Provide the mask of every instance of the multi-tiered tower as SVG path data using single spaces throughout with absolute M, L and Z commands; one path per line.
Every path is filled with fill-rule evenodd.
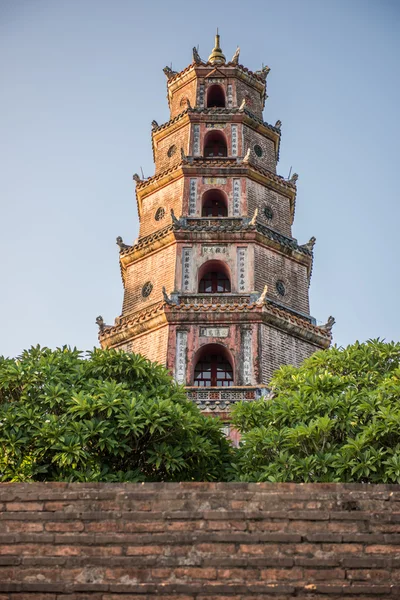
M 308 292 L 312 268 L 314 238 L 300 246 L 291 233 L 295 207 L 297 174 L 288 180 L 276 174 L 281 134 L 280 120 L 273 126 L 263 121 L 268 66 L 254 73 L 239 64 L 239 49 L 229 63 L 222 52 L 217 34 L 215 47 L 205 63 L 193 49 L 193 62 L 179 74 L 166 67 L 170 120 L 164 124 L 152 123 L 152 143 L 156 175 L 144 180 L 134 175 L 140 224 L 139 239 L 130 247 L 118 239 L 124 294 L 123 309 L 114 326 L 106 326 L 99 317 L 101 345 L 140 353 L 167 366 L 178 380 L 187 386 L 189 396 L 204 410 L 227 411 L 229 404 L 242 398 L 253 399 L 263 394 L 273 371 L 283 364 L 297 364 L 317 350 L 330 346 L 333 318 L 320 328 L 310 314 Z

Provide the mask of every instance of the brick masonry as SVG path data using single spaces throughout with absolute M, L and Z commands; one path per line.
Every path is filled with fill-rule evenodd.
M 389 598 L 400 598 L 400 486 L 349 484 L 235 484 L 213 483 L 148 484 L 83 484 L 50 483 L 46 484 L 1 484 L 0 492 L 0 600 L 135 600 L 160 597 L 172 600 L 203 600 L 215 598 L 238 600 L 247 598 L 280 600 L 294 598 L 314 600 Z

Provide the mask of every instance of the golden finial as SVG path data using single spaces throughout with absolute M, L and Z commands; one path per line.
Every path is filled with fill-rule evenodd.
M 218 28 L 217 27 L 217 32 L 215 38 L 215 46 L 212 51 L 212 52 L 209 57 L 208 60 L 211 64 L 223 64 L 227 61 L 220 47 L 220 37 L 218 32 Z

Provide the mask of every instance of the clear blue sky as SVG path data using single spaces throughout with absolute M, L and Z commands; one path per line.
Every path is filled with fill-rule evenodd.
M 116 0 L 1 0 L 0 5 L 0 163 L 1 235 L 0 354 L 17 355 L 22 349 L 38 343 L 52 347 L 68 344 L 87 350 L 97 344 L 96 316 L 101 313 L 109 324 L 121 312 L 122 291 L 115 237 L 120 234 L 128 243 L 137 236 L 138 224 L 132 174 L 142 167 L 146 176 L 153 174 L 150 133 L 152 120 L 167 122 L 166 79 L 161 69 L 167 64 L 180 71 L 191 62 L 191 48 L 196 45 L 204 58 L 210 53 L 216 26 L 220 29 L 222 49 L 229 58 L 240 45 L 242 64 L 255 71 L 262 63 L 270 65 L 265 121 L 284 123 L 278 172 L 287 177 L 291 165 L 299 176 L 294 236 L 303 244 L 314 234 L 317 240 L 311 290 L 311 313 L 320 321 L 335 315 L 334 340 L 341 345 L 373 337 L 400 339 L 399 298 L 399 65 L 400 3 L 394 0 L 207 0 L 200 2 L 148 0 L 144 2 Z

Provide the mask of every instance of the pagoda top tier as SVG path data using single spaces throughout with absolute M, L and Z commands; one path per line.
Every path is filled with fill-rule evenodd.
M 240 49 L 237 49 L 231 60 L 227 62 L 220 45 L 220 37 L 217 31 L 214 47 L 207 61 L 202 60 L 197 49 L 193 48 L 193 62 L 180 72 L 174 71 L 169 67 L 164 67 L 164 72 L 167 78 L 168 98 L 171 119 L 175 117 L 190 107 L 203 108 L 237 108 L 245 104 L 247 109 L 259 118 L 262 118 L 262 113 L 267 96 L 266 91 L 266 80 L 270 69 L 266 66 L 254 73 L 239 63 Z

